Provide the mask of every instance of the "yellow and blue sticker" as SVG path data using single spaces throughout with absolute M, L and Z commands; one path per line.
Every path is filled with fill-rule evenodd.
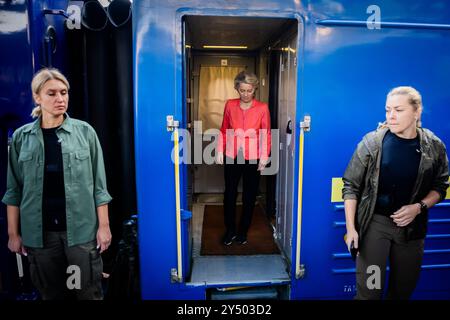
M 343 182 L 342 178 L 332 178 L 331 198 L 331 203 L 338 202 L 343 202 L 342 194 Z M 447 190 L 446 196 L 445 200 L 446 200 L 450 199 L 450 186 Z M 450 181 L 450 176 L 449 178 L 449 183 Z

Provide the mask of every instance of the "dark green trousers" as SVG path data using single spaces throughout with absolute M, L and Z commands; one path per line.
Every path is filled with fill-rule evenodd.
M 386 277 L 386 268 L 389 260 L 389 275 L 386 299 L 401 300 L 405 300 L 409 299 L 415 288 L 419 278 L 424 248 L 424 239 L 405 241 L 405 235 L 404 228 L 396 226 L 392 219 L 388 217 L 375 214 L 371 222 L 360 246 L 360 252 L 356 260 L 356 271 L 357 293 L 354 299 L 363 300 L 379 300 L 383 298 L 384 289 Z M 379 275 L 380 279 L 375 279 Z M 377 268 L 380 272 L 375 271 Z
M 33 248 L 27 247 L 28 257 L 30 264 L 30 276 L 34 285 L 39 291 L 43 300 L 67 299 L 71 297 L 75 297 L 79 300 L 103 300 L 102 283 L 101 285 L 103 265 L 101 257 L 96 247 L 96 240 L 84 244 L 68 247 L 66 232 L 47 232 L 44 236 L 44 248 Z

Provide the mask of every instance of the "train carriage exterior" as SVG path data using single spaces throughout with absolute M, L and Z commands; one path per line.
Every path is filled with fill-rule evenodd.
M 231 1 L 176 1 L 133 0 L 132 5 L 132 61 L 134 149 L 141 291 L 142 299 L 238 299 L 242 298 L 315 299 L 351 299 L 355 294 L 355 266 L 344 244 L 345 222 L 341 190 L 343 173 L 355 147 L 364 134 L 376 128 L 379 122 L 384 120 L 384 106 L 387 92 L 398 85 L 411 85 L 420 91 L 424 100 L 423 125 L 437 134 L 446 144 L 450 143 L 450 125 L 448 119 L 450 71 L 450 4 L 445 1 L 320 1 Z M 261 82 L 257 98 L 269 103 L 275 136 L 272 151 L 274 175 L 264 176 L 258 201 L 261 210 L 270 217 L 271 235 L 278 249 L 276 253 L 236 255 L 201 254 L 202 230 L 207 208 L 220 205 L 223 186 L 221 166 L 194 162 L 185 152 L 190 148 L 202 152 L 213 139 L 206 131 L 222 119 L 204 110 L 206 91 L 212 89 L 201 80 L 206 73 L 221 72 L 228 68 L 245 69 L 257 73 Z M 42 52 L 41 41 L 49 25 L 55 25 L 59 47 L 65 48 L 70 40 L 67 31 L 61 30 L 64 19 L 60 16 L 43 17 L 42 10 L 46 8 L 67 10 L 69 5 L 84 6 L 80 1 L 25 1 L 15 6 L 0 4 L 0 11 L 29 22 L 12 31 L 0 31 L 2 48 L 11 43 L 25 53 L 12 60 L 14 52 L 9 50 L 0 52 L 1 90 L 2 144 L 6 147 L 8 133 L 28 120 L 25 116 L 32 107 L 27 85 L 34 71 L 49 61 Z M 430 219 L 420 280 L 414 294 L 413 299 L 450 299 L 450 192 L 447 198 L 430 210 Z M 53 55 L 52 65 L 68 71 L 65 50 Z M 196 132 L 194 122 L 202 119 L 210 119 L 212 124 Z M 130 187 L 124 184 L 119 191 L 125 195 Z M 226 46 L 208 50 L 204 45 Z M 217 76 L 207 81 L 219 81 Z

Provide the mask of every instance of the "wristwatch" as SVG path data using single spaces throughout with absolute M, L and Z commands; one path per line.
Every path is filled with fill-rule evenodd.
M 428 206 L 422 201 L 419 202 L 420 207 L 420 211 L 421 213 L 425 211 L 427 208 L 428 210 Z

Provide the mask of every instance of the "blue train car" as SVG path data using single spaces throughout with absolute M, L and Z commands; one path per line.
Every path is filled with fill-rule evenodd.
M 423 123 L 449 144 L 450 128 L 446 117 L 450 96 L 445 87 L 449 82 L 450 10 L 447 2 L 403 1 L 386 1 L 374 7 L 370 1 L 267 1 L 248 2 L 226 1 L 183 1 L 159 2 L 142 0 L 134 2 L 134 57 L 136 153 L 142 295 L 146 299 L 217 299 L 240 296 L 237 289 L 247 288 L 247 298 L 273 293 L 280 297 L 295 299 L 347 299 L 355 295 L 354 264 L 344 246 L 345 220 L 341 195 L 342 175 L 354 149 L 364 133 L 373 130 L 384 117 L 385 97 L 390 88 L 400 85 L 414 85 L 424 96 Z M 195 163 L 174 163 L 171 159 L 177 129 L 188 128 L 194 141 L 197 133 L 209 136 L 205 129 L 217 127 L 221 119 L 215 112 L 214 99 L 222 101 L 223 94 L 215 89 L 218 71 L 226 79 L 226 68 L 241 68 L 255 72 L 262 79 L 258 97 L 270 104 L 273 127 L 279 129 L 279 167 L 275 178 L 266 178 L 258 201 L 268 215 L 273 214 L 273 236 L 280 250 L 277 254 L 259 255 L 203 255 L 202 241 L 208 241 L 204 235 L 209 207 L 222 201 L 216 195 L 223 191 L 223 179 L 220 167 Z M 420 282 L 414 298 L 450 298 L 449 219 L 448 201 L 444 202 L 432 209 Z M 203 130 L 195 132 L 195 120 L 202 120 Z M 183 137 L 180 144 L 199 146 Z M 178 124 L 166 120 L 171 116 Z
M 133 198 L 136 186 L 141 294 L 142 299 L 239 299 L 248 298 L 305 299 L 351 299 L 355 293 L 355 266 L 344 244 L 345 222 L 341 190 L 343 173 L 356 145 L 365 133 L 375 129 L 385 116 L 384 106 L 387 92 L 398 85 L 409 85 L 419 89 L 424 99 L 423 125 L 433 131 L 448 145 L 450 141 L 450 125 L 447 119 L 450 94 L 446 87 L 450 82 L 450 4 L 445 1 L 384 1 L 375 5 L 371 1 L 279 0 L 275 1 L 195 0 L 178 1 L 134 0 L 130 12 L 125 4 L 123 14 L 125 23 L 132 13 L 132 67 L 133 104 L 123 104 L 119 118 L 133 112 L 133 125 L 116 130 L 108 122 L 118 122 L 109 106 L 116 102 L 112 94 L 117 89 L 110 81 L 128 83 L 120 68 L 106 66 L 113 47 L 97 31 L 116 28 L 122 24 L 106 22 L 109 8 L 101 9 L 92 1 L 0 1 L 0 101 L 1 181 L 5 182 L 7 141 L 14 129 L 29 121 L 32 102 L 29 86 L 33 73 L 43 66 L 56 66 L 68 75 L 73 86 L 69 111 L 76 117 L 93 122 L 104 147 L 108 181 L 114 180 L 113 198 L 121 204 L 121 198 Z M 248 246 L 223 247 L 219 241 L 224 231 L 222 219 L 223 168 L 207 160 L 215 141 L 214 129 L 220 127 L 225 99 L 234 98 L 233 78 L 241 69 L 257 73 L 260 80 L 257 98 L 269 104 L 273 129 L 272 164 L 262 178 Z M 432 208 L 420 280 L 413 299 L 450 299 L 450 191 L 445 201 Z M 63 25 L 71 14 L 93 22 L 83 36 Z M 4 280 L 14 273 L 6 248 L 2 248 L 0 276 L 4 285 L 13 287 Z M 114 158 L 136 164 L 125 175 L 137 180 L 116 179 L 118 164 L 109 164 Z M 131 200 L 113 210 L 120 218 L 136 213 Z M 6 230 L 5 209 L 0 214 L 0 239 L 5 240 Z M 125 146 L 124 133 L 134 135 L 134 150 Z M 109 83 L 96 88 L 92 99 L 90 83 Z M 87 51 L 86 43 L 96 43 L 96 50 Z M 116 157 L 117 145 L 121 148 L 121 157 Z M 113 230 L 113 238 L 120 239 L 121 235 Z M 95 74 L 90 80 L 83 77 L 89 73 Z M 83 68 L 74 67 L 78 60 Z M 104 69 L 88 69 L 101 65 Z

